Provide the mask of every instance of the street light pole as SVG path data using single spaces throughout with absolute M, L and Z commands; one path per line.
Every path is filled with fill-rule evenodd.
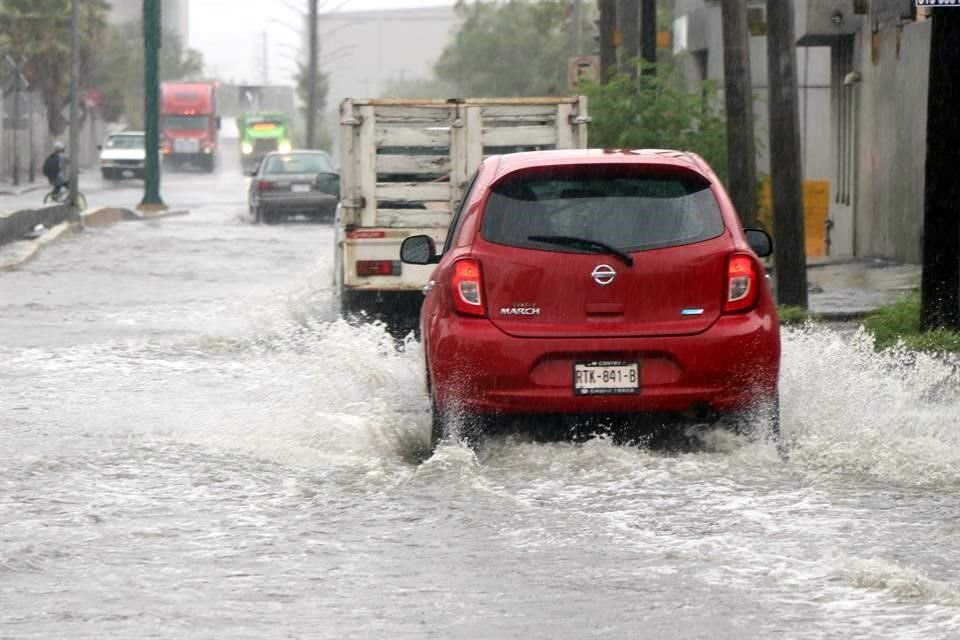
M 145 180 L 144 197 L 138 208 L 142 210 L 159 210 L 166 209 L 159 192 L 160 178 L 158 109 L 159 101 L 159 49 L 161 45 L 160 16 L 160 0 L 143 0 L 144 71 L 144 111 L 145 133 Z
M 318 26 L 318 0 L 309 0 L 309 49 L 308 80 L 307 131 L 307 148 L 311 149 L 315 147 L 316 135 L 316 111 L 318 60 L 318 40 L 317 36 Z
M 78 107 L 79 95 L 79 0 L 71 0 L 70 70 L 69 138 L 69 151 L 74 156 L 69 166 L 69 205 L 77 207 L 78 173 L 79 155 L 78 151 L 79 139 L 79 111 Z

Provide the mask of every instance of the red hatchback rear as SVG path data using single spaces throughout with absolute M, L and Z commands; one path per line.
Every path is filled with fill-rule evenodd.
M 452 222 L 439 256 L 429 236 L 408 237 L 402 250 L 403 261 L 416 264 L 437 263 L 421 309 L 421 329 L 434 414 L 433 444 L 444 436 L 451 415 L 479 416 L 560 414 L 577 416 L 670 414 L 700 418 L 718 415 L 741 415 L 761 409 L 774 433 L 778 429 L 779 321 L 759 257 L 770 254 L 770 238 L 760 230 L 741 230 L 738 217 L 716 176 L 698 156 L 670 151 L 625 151 L 577 150 L 521 153 L 487 158 L 482 164 Z

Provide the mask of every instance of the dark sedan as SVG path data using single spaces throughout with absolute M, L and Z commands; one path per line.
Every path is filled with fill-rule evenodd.
M 257 223 L 273 223 L 291 216 L 304 216 L 310 219 L 327 222 L 332 221 L 339 198 L 339 177 L 333 166 L 329 155 L 322 151 L 293 151 L 285 153 L 275 152 L 266 154 L 257 167 L 249 173 L 251 180 L 248 200 L 251 214 Z

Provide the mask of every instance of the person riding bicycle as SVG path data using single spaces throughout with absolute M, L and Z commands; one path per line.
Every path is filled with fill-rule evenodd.
M 54 198 L 58 197 L 61 189 L 69 184 L 68 169 L 70 161 L 65 152 L 65 145 L 58 141 L 54 143 L 53 152 L 45 159 L 42 169 L 44 175 L 53 187 L 52 194 Z

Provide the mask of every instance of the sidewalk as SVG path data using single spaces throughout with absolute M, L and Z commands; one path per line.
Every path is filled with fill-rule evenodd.
M 32 182 L 21 181 L 19 185 L 15 186 L 10 181 L 0 181 L 0 196 L 17 196 L 36 191 L 45 190 L 50 188 L 46 180 L 36 180 Z
M 921 265 L 897 263 L 883 260 L 827 260 L 809 262 L 807 268 L 809 310 L 827 320 L 838 321 L 859 319 L 869 312 L 894 301 L 906 292 L 920 286 Z

